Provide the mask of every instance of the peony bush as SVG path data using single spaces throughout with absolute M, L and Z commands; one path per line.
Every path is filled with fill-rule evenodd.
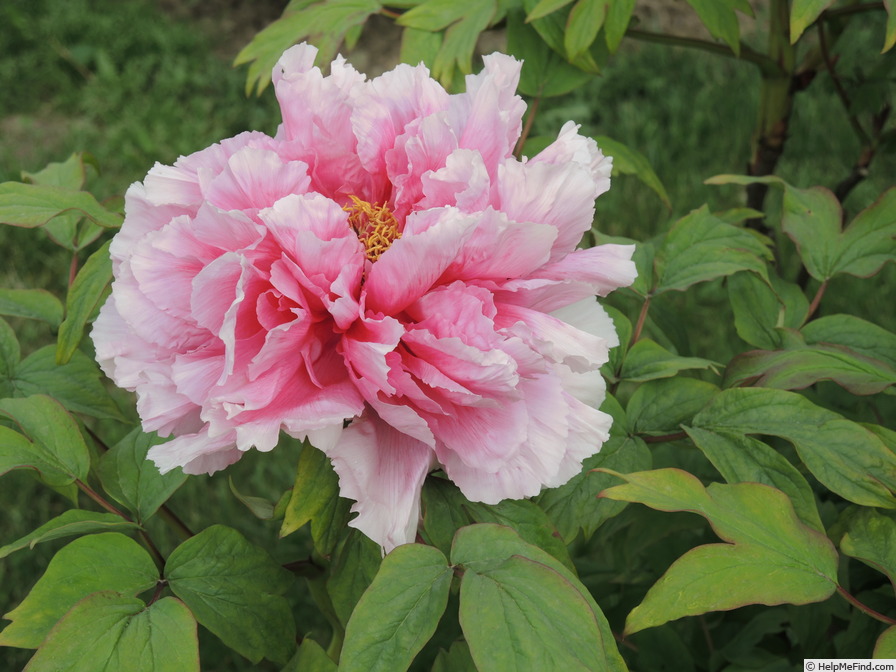
M 57 343 L 34 349 L 0 319 L 0 474 L 25 468 L 72 506 L 0 548 L 0 559 L 61 538 L 65 541 L 23 601 L 6 615 L 0 646 L 35 650 L 28 671 L 267 669 L 289 672 L 370 671 L 501 672 L 505 670 L 790 669 L 810 658 L 896 658 L 895 539 L 896 511 L 896 341 L 886 317 L 843 312 L 830 300 L 839 278 L 882 278 L 896 255 L 896 188 L 858 206 L 846 198 L 886 156 L 893 131 L 886 88 L 874 88 L 874 104 L 853 107 L 831 50 L 848 22 L 876 16 L 887 52 L 896 40 L 890 5 L 771 0 L 764 15 L 769 40 L 764 51 L 742 43 L 736 18 L 749 4 L 689 2 L 713 40 L 648 32 L 633 17 L 634 2 L 327 2 L 294 3 L 241 52 L 250 90 L 272 84 L 283 120 L 274 135 L 248 131 L 153 169 L 126 191 L 122 213 L 85 190 L 85 154 L 0 186 L 0 222 L 43 230 L 74 255 L 65 302 L 41 289 L 0 289 L 0 315 L 45 321 L 55 329 Z M 707 184 L 745 187 L 743 207 L 719 212 L 699 206 L 648 240 L 609 237 L 595 225 L 595 202 L 621 174 L 635 175 L 667 202 L 666 190 L 642 154 L 608 137 L 590 138 L 571 120 L 549 137 L 530 137 L 537 111 L 595 76 L 624 38 L 653 40 L 740 58 L 757 67 L 761 105 L 748 174 L 709 176 Z M 817 74 L 832 80 L 862 145 L 856 162 L 832 188 L 793 186 L 776 173 L 799 94 Z M 244 536 L 246 521 L 223 520 L 210 498 L 194 531 L 170 499 L 190 476 L 224 471 L 251 450 L 284 453 L 296 462 L 293 488 L 246 495 L 229 483 L 266 546 Z M 370 80 L 336 52 L 377 12 L 403 27 L 403 64 Z M 686 313 L 708 299 L 731 336 L 733 357 L 715 362 L 698 348 L 724 330 Z M 476 36 L 494 27 L 505 29 L 508 54 L 492 53 L 473 66 Z M 78 255 L 99 245 L 80 268 Z

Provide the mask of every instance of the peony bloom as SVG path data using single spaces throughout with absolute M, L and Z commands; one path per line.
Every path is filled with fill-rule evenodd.
M 403 65 L 369 82 L 339 56 L 326 77 L 313 65 L 316 49 L 302 44 L 285 52 L 272 73 L 284 120 L 275 136 L 246 132 L 165 166 L 158 164 L 126 193 L 126 220 L 111 246 L 115 281 L 92 331 L 100 366 L 119 386 L 135 391 L 144 429 L 175 438 L 152 449 L 150 457 L 163 472 L 181 465 L 187 473 L 212 473 L 236 461 L 247 449 L 272 450 L 281 431 L 310 441 L 328 455 L 339 477 L 341 494 L 356 501 L 352 523 L 387 550 L 415 539 L 421 486 L 429 471 L 440 467 L 469 499 L 489 503 L 530 496 L 568 481 L 607 438 L 611 417 L 598 410 L 605 391 L 598 369 L 617 340 L 612 322 L 594 298 L 633 281 L 632 246 L 608 245 L 577 251 L 576 244 L 592 224 L 595 198 L 608 189 L 611 161 L 570 122 L 547 149 L 526 162 L 512 157 L 525 105 L 515 93 L 521 63 L 505 55 L 486 56 L 484 71 L 467 79 L 467 93 L 450 96 L 423 67 Z

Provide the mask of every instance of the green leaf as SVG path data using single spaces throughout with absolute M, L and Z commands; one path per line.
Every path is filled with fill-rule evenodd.
M 560 537 L 557 530 L 548 515 L 531 500 L 504 500 L 495 505 L 487 505 L 476 502 L 470 502 L 465 506 L 477 523 L 493 523 L 509 527 L 517 532 L 523 540 L 548 552 L 567 567 L 574 571 L 574 566 L 566 545 Z
M 544 569 L 557 573 L 548 580 L 552 585 L 561 587 L 558 601 L 564 606 L 574 604 L 573 611 L 560 619 L 561 624 L 571 617 L 577 617 L 576 631 L 585 629 L 591 639 L 580 642 L 578 647 L 570 647 L 565 635 L 551 642 L 542 643 L 553 653 L 558 648 L 567 648 L 567 653 L 558 656 L 591 655 L 582 651 L 579 647 L 588 646 L 597 655 L 598 667 L 594 668 L 611 672 L 627 672 L 626 667 L 617 649 L 609 624 L 591 594 L 572 572 L 548 553 L 523 541 L 511 528 L 490 524 L 475 524 L 458 531 L 451 552 L 451 564 L 462 566 L 464 573 L 461 585 L 461 624 L 479 672 L 500 671 L 507 669 L 561 669 L 549 665 L 543 667 L 524 660 L 516 667 L 502 667 L 493 660 L 497 655 L 513 656 L 516 642 L 510 639 L 507 632 L 493 640 L 481 636 L 481 631 L 473 632 L 477 625 L 473 612 L 479 607 L 492 612 L 505 602 L 489 604 L 487 596 L 480 605 L 477 591 L 468 588 L 464 598 L 464 585 L 468 577 L 491 572 L 497 570 L 497 577 L 474 582 L 488 591 L 507 570 L 505 563 L 512 558 L 528 561 L 522 572 L 527 574 L 527 579 L 518 583 L 511 577 L 515 572 L 510 569 L 512 592 L 531 590 L 538 593 L 540 601 L 546 598 L 545 591 L 539 591 L 537 582 L 527 586 L 533 566 L 545 568 L 536 570 L 539 581 L 546 573 Z M 516 609 L 511 601 L 506 604 L 515 621 L 534 642 L 540 643 L 538 636 L 532 636 L 533 628 L 524 625 L 515 618 L 526 605 L 522 604 Z M 501 625 L 501 621 L 486 619 L 485 628 L 492 629 Z M 590 609 L 590 615 L 580 610 L 580 597 Z M 597 625 L 596 636 L 591 626 L 592 620 Z M 534 615 L 534 622 L 542 621 L 541 617 Z
M 326 581 L 326 588 L 335 612 L 343 627 L 347 624 L 358 602 L 378 573 L 382 560 L 382 548 L 356 529 L 351 529 L 346 537 L 335 558 Z
M 598 671 L 605 669 L 600 648 L 601 634 L 594 614 L 580 592 L 562 576 L 551 568 L 524 557 L 513 556 L 498 566 L 480 571 L 466 571 L 462 580 L 460 595 L 460 622 L 477 668 L 482 672 L 494 672 L 521 669 L 558 670 L 569 669 Z
M 573 60 L 583 54 L 595 40 L 598 33 L 605 21 L 610 0 L 577 0 L 571 9 L 567 19 L 566 30 L 564 37 L 564 47 L 569 59 Z
M 871 509 L 863 508 L 849 519 L 846 534 L 841 538 L 840 549 L 844 554 L 856 558 L 887 575 L 892 585 L 896 590 L 896 520 Z
M 630 22 L 633 12 L 635 4 L 635 0 L 614 0 L 609 3 L 609 8 L 606 21 L 605 32 L 606 43 L 611 53 L 615 53 L 621 43 Z
M 603 153 L 613 158 L 613 174 L 634 175 L 657 194 L 667 208 L 671 209 L 671 202 L 664 186 L 647 159 L 642 153 L 626 145 L 606 136 L 594 136 L 594 139 Z
M 688 423 L 718 391 L 718 387 L 710 383 L 690 378 L 676 377 L 671 379 L 663 379 L 647 382 L 639 386 L 632 395 L 627 406 L 628 428 L 632 434 L 669 434 L 680 431 L 680 425 Z
M 75 421 L 58 402 L 44 395 L 37 395 L 21 399 L 0 399 L 0 414 L 11 419 L 21 427 L 22 434 L 0 425 L 0 474 L 19 468 L 35 468 L 48 485 L 57 486 L 67 485 L 78 479 L 84 479 L 88 473 L 90 459 L 87 447 Z
M 478 672 L 469 650 L 468 645 L 463 641 L 457 641 L 453 643 L 448 651 L 442 650 L 437 655 L 432 668 L 432 672 Z
M 790 16 L 790 43 L 794 45 L 803 33 L 820 15 L 826 8 L 832 4 L 833 0 L 793 0 Z
M 735 13 L 734 4 L 731 0 L 686 0 L 696 12 L 705 26 L 713 36 L 721 39 L 727 43 L 735 55 L 739 55 L 739 23 Z
M 804 524 L 820 532 L 824 532 L 812 490 L 805 478 L 785 457 L 765 443 L 754 438 L 730 432 L 720 431 L 713 432 L 695 427 L 684 427 L 687 433 L 697 446 L 712 463 L 728 483 L 752 482 L 764 484 L 778 489 L 788 496 L 796 514 Z
M 807 317 L 809 304 L 802 291 L 797 284 L 782 281 L 774 272 L 768 275 L 771 286 L 754 273 L 742 272 L 730 276 L 727 280 L 729 298 L 735 317 L 735 327 L 739 336 L 748 343 L 754 346 L 769 350 L 781 347 L 783 341 L 778 328 L 799 328 Z
M 831 380 L 856 395 L 869 395 L 878 393 L 896 383 L 896 369 L 880 361 L 863 355 L 843 346 L 816 345 L 773 351 L 752 351 L 740 354 L 731 360 L 726 370 L 724 387 L 744 386 L 767 387 L 791 390 L 803 389 L 820 381 Z
M 610 316 L 613 321 L 620 345 L 610 350 L 608 364 L 610 371 L 610 377 L 615 378 L 615 374 L 620 370 L 625 357 L 628 351 L 629 344 L 631 340 L 633 329 L 631 322 L 623 313 L 609 305 L 604 305 L 604 310 Z
M 26 672 L 82 672 L 86 670 L 126 670 L 134 672 L 199 672 L 199 652 L 196 622 L 184 604 L 174 598 L 166 597 L 147 606 L 142 600 L 105 590 L 92 595 L 76 604 L 52 631 L 26 667 Z
M 87 323 L 99 309 L 104 300 L 107 288 L 112 278 L 112 267 L 109 252 L 110 240 L 92 254 L 78 273 L 69 290 L 66 300 L 66 316 L 59 329 L 56 354 L 56 363 L 63 364 L 69 361 L 80 343 Z
M 715 369 L 718 364 L 709 360 L 693 357 L 681 357 L 670 352 L 649 338 L 642 338 L 631 347 L 626 355 L 619 375 L 620 379 L 635 382 L 642 382 L 662 378 L 668 378 L 677 375 L 680 371 L 692 369 Z
M 836 413 L 816 406 L 798 394 L 779 390 L 758 388 L 739 388 L 722 391 L 693 421 L 693 425 L 716 433 L 773 435 L 786 439 L 794 445 L 802 461 L 822 484 L 845 499 L 864 506 L 896 508 L 896 500 L 892 493 L 896 488 L 896 455 L 885 446 L 881 439 L 862 426 L 848 420 Z
M 108 393 L 101 380 L 101 372 L 96 362 L 81 351 L 75 350 L 67 363 L 58 366 L 56 359 L 56 348 L 52 346 L 44 346 L 33 353 L 20 363 L 16 369 L 13 384 L 16 389 L 16 396 L 25 396 L 42 393 L 53 397 L 71 412 L 82 413 L 91 417 L 124 420 L 120 410 Z
M 580 87 L 595 77 L 594 73 L 585 71 L 570 64 L 557 52 L 550 48 L 532 26 L 524 23 L 522 12 L 509 12 L 507 19 L 507 51 L 523 62 L 518 89 L 523 94 L 534 97 L 549 97 L 562 95 Z
M 538 502 L 552 521 L 564 541 L 570 544 L 581 529 L 587 539 L 606 521 L 622 512 L 626 504 L 598 499 L 597 494 L 615 482 L 612 476 L 592 470 L 602 467 L 622 472 L 637 471 L 649 469 L 652 463 L 650 451 L 641 438 L 613 435 L 601 448 L 600 452 L 584 460 L 582 471 L 562 486 L 544 491 L 539 495 Z
M 5 315 L 40 320 L 48 323 L 54 328 L 59 326 L 63 316 L 63 307 L 58 298 L 43 289 L 0 289 L 0 315 Z
M 337 672 L 337 665 L 329 657 L 324 649 L 316 642 L 310 638 L 306 637 L 299 646 L 295 655 L 288 665 L 281 672 Z
M 782 228 L 796 244 L 808 272 L 813 278 L 823 281 L 841 273 L 862 277 L 874 275 L 886 262 L 896 260 L 896 187 L 884 192 L 875 204 L 859 213 L 849 226 L 841 232 L 842 208 L 831 192 L 821 187 L 801 190 L 785 184 Z
M 119 214 L 108 211 L 96 201 L 95 197 L 89 192 L 47 185 L 26 184 L 18 182 L 0 182 L 0 222 L 27 228 L 39 227 L 62 214 L 75 211 L 80 215 L 85 216 L 103 228 L 119 229 L 123 218 Z
M 572 3 L 573 0 L 539 0 L 539 1 L 532 10 L 527 13 L 526 20 L 527 23 L 543 17 L 567 5 Z
M 310 521 L 313 541 L 319 553 L 328 556 L 336 544 L 348 519 L 349 501 L 339 497 L 338 477 L 326 455 L 306 442 L 299 457 L 295 482 L 284 516 L 279 537 L 284 537 L 299 529 Z
M 14 552 L 26 548 L 32 549 L 37 544 L 69 536 L 76 536 L 98 532 L 125 531 L 139 528 L 138 524 L 122 519 L 119 515 L 76 509 L 71 509 L 52 519 L 39 527 L 29 534 L 11 543 L 0 547 L 0 558 L 4 558 Z
M 114 591 L 123 595 L 134 596 L 153 587 L 158 579 L 158 572 L 150 556 L 132 539 L 117 533 L 103 533 L 76 539 L 58 551 L 51 561 L 46 571 L 19 606 L 3 617 L 13 622 L 0 633 L 0 646 L 13 646 L 23 648 L 38 648 L 56 622 L 74 605 L 84 598 L 99 591 Z
M 673 290 L 682 291 L 695 284 L 730 275 L 740 271 L 749 270 L 766 279 L 767 273 L 765 259 L 769 256 L 768 249 L 759 239 L 748 231 L 728 224 L 711 214 L 704 205 L 678 221 L 670 230 L 656 256 L 657 294 Z
M 178 546 L 169 556 L 164 572 L 171 589 L 190 609 L 198 621 L 230 647 L 254 663 L 264 657 L 284 665 L 295 651 L 295 625 L 288 601 L 281 595 L 293 585 L 293 577 L 270 557 L 267 551 L 251 543 L 236 530 L 222 525 L 213 525 Z
M 883 632 L 878 639 L 871 656 L 876 659 L 892 659 L 896 658 L 896 626 L 892 626 Z
M 416 655 L 433 634 L 446 607 L 453 573 L 444 555 L 437 548 L 416 544 L 406 544 L 396 548 L 386 556 L 376 577 L 357 605 L 346 628 L 344 645 L 340 657 L 339 670 L 347 672 L 400 672 L 407 670 Z
M 434 60 L 432 69 L 433 75 L 447 88 L 451 88 L 456 68 L 463 74 L 471 74 L 474 50 L 480 34 L 489 27 L 498 10 L 496 0 L 475 0 L 466 5 L 467 11 L 462 19 L 447 28 L 441 47 Z
M 405 28 L 402 32 L 402 39 L 399 60 L 401 62 L 415 65 L 420 63 L 424 63 L 431 67 L 441 46 L 443 37 L 441 33 L 435 33 L 428 31 L 409 28 Z
M 95 163 L 88 153 L 73 153 L 66 161 L 49 163 L 46 167 L 34 173 L 22 171 L 23 182 L 34 184 L 58 186 L 76 190 L 82 189 L 86 180 L 85 156 L 89 163 Z
M 14 331 L 4 319 L 0 318 L 0 398 L 11 396 L 13 395 L 13 388 L 11 379 L 20 360 L 21 353 L 19 344 Z
M 380 11 L 382 5 L 375 0 L 326 0 L 319 2 L 312 0 L 294 0 L 288 4 L 281 17 L 256 34 L 250 43 L 239 52 L 234 61 L 235 66 L 249 64 L 246 87 L 247 96 L 255 89 L 259 95 L 269 84 L 272 70 L 285 50 L 306 37 L 320 49 L 316 61 L 319 65 L 329 63 L 346 34 L 353 27 L 362 25 L 370 15 Z
M 827 537 L 803 524 L 796 515 L 788 497 L 779 490 L 757 483 L 712 484 L 706 488 L 692 474 L 676 469 L 661 469 L 619 476 L 626 484 L 607 489 L 601 496 L 629 502 L 639 502 L 661 511 L 690 511 L 707 518 L 718 536 L 728 543 L 699 546 L 679 558 L 648 592 L 641 604 L 628 615 L 625 628 L 626 635 L 686 616 L 736 608 L 748 604 L 804 604 L 826 600 L 837 588 L 837 554 Z
M 158 509 L 186 480 L 186 475 L 179 469 L 175 469 L 163 475 L 153 463 L 146 458 L 150 447 L 166 442 L 154 433 L 146 433 L 138 426 L 123 438 L 101 457 L 98 467 L 98 475 L 107 493 L 134 514 L 137 520 L 142 523 L 151 517 Z
M 404 27 L 434 32 L 443 30 L 452 24 L 464 18 L 471 10 L 475 3 L 452 0 L 427 0 L 406 12 L 396 19 L 396 24 Z
M 546 44 L 554 51 L 565 58 L 566 52 L 564 45 L 567 21 L 569 14 L 569 10 L 563 9 L 527 23 L 536 30 Z M 595 59 L 594 53 L 600 49 L 601 45 L 596 42 L 591 49 L 583 53 L 575 59 L 569 60 L 570 64 L 584 71 L 597 74 L 601 71 Z M 523 7 L 527 12 L 531 12 L 539 0 L 522 0 Z
M 896 368 L 896 334 L 886 330 L 877 325 L 852 315 L 844 314 L 837 314 L 814 319 L 800 329 L 808 344 L 843 346 L 865 357 L 882 361 L 892 368 Z
M 896 5 L 893 4 L 893 0 L 886 0 L 885 5 L 888 15 L 888 17 L 885 32 L 885 41 L 882 53 L 886 52 L 896 44 Z
M 440 549 L 443 553 L 448 554 L 457 530 L 473 522 L 466 507 L 469 502 L 452 482 L 443 478 L 427 478 L 424 482 L 421 497 L 422 537 L 430 544 Z
M 276 503 L 268 499 L 261 497 L 245 495 L 239 491 L 233 481 L 233 477 L 228 476 L 228 484 L 231 492 L 241 504 L 242 504 L 257 518 L 261 520 L 271 520 L 274 516 L 275 507 Z

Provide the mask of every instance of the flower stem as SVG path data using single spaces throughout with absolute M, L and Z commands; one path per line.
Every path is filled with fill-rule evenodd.
M 537 114 L 541 98 L 539 95 L 533 99 L 531 106 L 529 108 L 527 118 L 520 137 L 514 150 L 514 154 L 518 159 L 521 155 L 523 147 L 530 133 L 535 118 Z
M 807 315 L 807 321 L 816 311 L 825 292 L 828 285 L 828 279 L 825 279 L 819 287 L 809 307 Z
M 651 299 L 652 298 L 648 295 L 642 305 L 640 313 L 630 342 L 630 346 L 637 342 L 640 339 L 649 308 Z
M 858 609 L 875 619 L 889 625 L 896 625 L 896 619 L 891 618 L 872 609 L 853 596 L 838 584 L 837 591 L 845 600 Z
M 729 46 L 702 39 L 647 31 L 634 28 L 629 28 L 624 35 L 632 39 L 700 50 L 727 57 L 743 60 L 756 65 L 765 76 L 782 74 L 782 69 L 779 63 L 765 55 L 760 53 L 741 43 L 739 56 L 732 51 Z

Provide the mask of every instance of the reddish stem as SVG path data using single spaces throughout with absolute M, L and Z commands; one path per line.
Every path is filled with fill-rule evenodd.
M 630 343 L 631 346 L 640 339 L 649 308 L 651 297 L 647 296 L 642 306 Z
M 815 313 L 825 292 L 828 285 L 828 279 L 826 279 L 820 285 L 809 307 L 807 315 L 807 320 Z
M 520 137 L 514 150 L 514 156 L 520 157 L 523 147 L 529 135 L 537 113 L 541 98 L 539 97 L 535 97 L 531 104 L 527 118 Z
M 837 586 L 837 591 L 845 600 L 864 613 L 879 621 L 889 625 L 896 625 L 896 619 L 891 618 L 876 611 L 861 602 L 840 586 Z

